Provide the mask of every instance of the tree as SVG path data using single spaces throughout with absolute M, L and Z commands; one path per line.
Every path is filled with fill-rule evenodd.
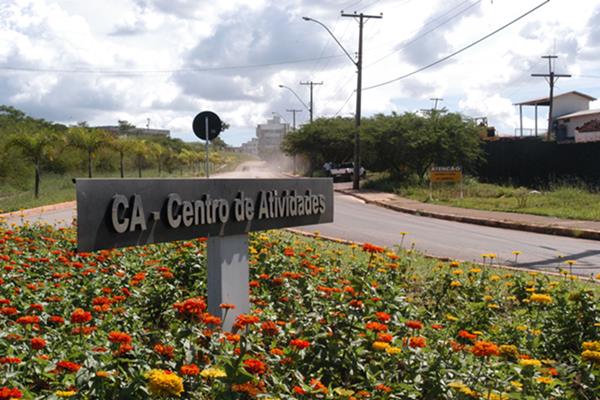
M 353 120 L 349 118 L 335 117 L 337 118 L 319 118 L 312 123 L 303 126 L 299 129 L 289 133 L 283 138 L 282 148 L 285 153 L 292 156 L 297 155 L 304 155 L 309 161 L 309 175 L 326 162 L 332 162 L 337 163 L 351 160 L 353 155 Z
M 24 157 L 33 163 L 35 168 L 34 194 L 35 198 L 39 198 L 39 190 L 41 175 L 41 164 L 44 160 L 52 158 L 52 149 L 56 142 L 57 138 L 57 133 L 46 127 L 42 127 L 31 121 L 20 123 L 15 135 L 10 138 L 8 142 L 8 146 L 20 149 Z
M 131 150 L 135 157 L 135 161 L 138 169 L 138 177 L 141 178 L 142 176 L 142 170 L 145 161 L 146 161 L 150 151 L 150 148 L 147 141 L 138 139 L 132 142 Z
M 119 135 L 122 136 L 127 136 L 132 133 L 135 129 L 135 125 L 132 124 L 125 120 L 118 120 L 118 127 Z
M 133 148 L 135 141 L 136 140 L 124 137 L 117 136 L 119 137 L 114 137 L 110 140 L 109 145 L 111 147 L 119 153 L 119 157 L 120 163 L 119 162 L 120 176 L 122 178 L 124 178 L 124 160 L 125 154 Z
M 151 142 L 147 144 L 151 155 L 155 158 L 157 162 L 158 172 L 158 176 L 161 176 L 162 171 L 162 167 L 164 160 L 168 155 L 169 149 L 157 142 Z
M 79 124 L 69 129 L 67 133 L 67 144 L 74 147 L 82 150 L 86 152 L 87 156 L 88 177 L 92 179 L 92 161 L 95 153 L 101 148 L 110 142 L 110 135 L 105 131 L 98 129 L 89 128 L 86 123 L 79 123 Z

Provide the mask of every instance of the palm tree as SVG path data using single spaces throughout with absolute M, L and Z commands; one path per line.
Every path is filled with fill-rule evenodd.
M 94 154 L 101 148 L 109 143 L 110 137 L 108 133 L 102 130 L 89 128 L 86 123 L 79 123 L 78 125 L 70 128 L 67 133 L 67 143 L 72 146 L 84 150 L 87 154 L 88 177 L 92 179 L 92 162 Z
M 130 138 L 122 137 L 113 137 L 109 144 L 109 145 L 119 153 L 120 159 L 120 177 L 124 179 L 124 157 L 127 152 L 131 151 L 135 144 L 135 140 Z
M 136 164 L 138 168 L 138 175 L 140 179 L 142 176 L 142 169 L 144 161 L 146 160 L 150 152 L 150 148 L 146 140 L 138 139 L 133 141 L 131 149 L 132 153 L 136 156 Z
M 35 198 L 39 198 L 39 190 L 41 174 L 41 162 L 51 157 L 51 151 L 56 142 L 57 136 L 56 132 L 46 127 L 39 127 L 32 123 L 24 123 L 17 129 L 17 134 L 11 137 L 8 142 L 8 146 L 20 149 L 24 157 L 33 163 L 35 167 L 35 171 L 34 194 Z

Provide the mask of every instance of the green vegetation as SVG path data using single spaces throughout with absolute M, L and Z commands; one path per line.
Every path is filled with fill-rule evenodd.
M 66 201 L 75 199 L 72 178 L 81 177 L 133 177 L 200 176 L 205 175 L 204 167 L 205 153 L 202 143 L 185 143 L 181 140 L 160 136 L 131 135 L 129 131 L 134 126 L 125 121 L 119 121 L 119 135 L 90 127 L 84 122 L 71 127 L 33 118 L 12 107 L 0 106 L 0 212 L 9 211 Z M 211 144 L 209 160 L 211 173 L 232 169 L 248 156 L 227 151 L 227 146 L 220 140 L 214 140 Z
M 458 114 L 439 110 L 423 115 L 411 113 L 385 115 L 379 114 L 363 120 L 360 133 L 361 137 L 361 157 L 363 165 L 368 171 L 386 171 L 397 179 L 404 179 L 416 174 L 422 181 L 431 165 L 461 165 L 465 171 L 472 171 L 481 159 L 480 130 L 474 123 Z M 354 119 L 337 117 L 335 118 L 321 118 L 286 136 L 283 146 L 286 153 L 290 155 L 303 155 L 309 162 L 309 172 L 312 173 L 328 161 L 336 163 L 352 161 L 354 148 Z
M 395 193 L 401 196 L 424 202 L 468 208 L 485 210 L 523 213 L 561 218 L 600 221 L 600 193 L 590 191 L 585 187 L 558 185 L 550 187 L 546 190 L 538 191 L 522 187 L 503 186 L 491 184 L 481 183 L 472 178 L 466 178 L 463 186 L 464 198 L 459 198 L 460 189 L 458 184 L 434 184 L 432 200 L 428 184 L 421 184 L 415 181 L 399 181 L 391 179 L 385 174 L 379 174 L 371 178 L 365 187 Z

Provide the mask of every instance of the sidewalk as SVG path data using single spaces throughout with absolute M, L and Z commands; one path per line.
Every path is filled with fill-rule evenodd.
M 600 222 L 593 221 L 571 220 L 525 214 L 469 209 L 425 203 L 401 197 L 395 194 L 366 190 L 353 190 L 344 185 L 335 185 L 335 191 L 356 197 L 368 203 L 374 204 L 397 211 L 417 215 L 468 223 L 517 230 L 595 240 L 600 240 Z

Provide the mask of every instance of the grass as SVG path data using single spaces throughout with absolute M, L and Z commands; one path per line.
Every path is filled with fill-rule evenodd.
M 26 185 L 21 182 L 11 184 L 7 182 L 4 183 L 0 182 L 0 213 L 8 212 L 75 200 L 75 186 L 72 181 L 73 178 L 87 177 L 87 171 L 72 171 L 62 175 L 53 173 L 42 173 L 40 185 L 40 195 L 37 199 L 34 197 L 33 186 L 34 181 L 33 176 L 26 178 L 28 181 Z M 233 153 L 232 161 L 223 165 L 217 170 L 211 173 L 224 172 L 232 170 L 240 163 L 247 160 L 242 156 Z M 188 169 L 183 169 L 183 176 L 180 170 L 176 170 L 172 173 L 162 172 L 160 177 L 191 177 L 198 176 Z M 94 171 L 94 178 L 118 178 L 120 175 L 118 170 L 111 172 L 100 172 Z M 142 177 L 147 178 L 158 177 L 158 173 L 156 168 L 142 170 Z M 138 178 L 138 173 L 137 169 L 125 170 L 125 178 Z M 18 188 L 23 186 L 29 188 L 26 190 L 22 190 Z
M 464 198 L 460 198 L 460 186 L 456 184 L 434 184 L 431 199 L 429 184 L 405 183 L 393 182 L 383 175 L 372 177 L 368 187 L 395 193 L 401 196 L 424 202 L 474 209 L 521 213 L 569 219 L 600 221 L 600 193 L 594 193 L 582 187 L 562 185 L 556 185 L 547 190 L 539 191 L 521 187 L 505 186 L 481 183 L 472 178 L 466 178 L 463 187 Z

